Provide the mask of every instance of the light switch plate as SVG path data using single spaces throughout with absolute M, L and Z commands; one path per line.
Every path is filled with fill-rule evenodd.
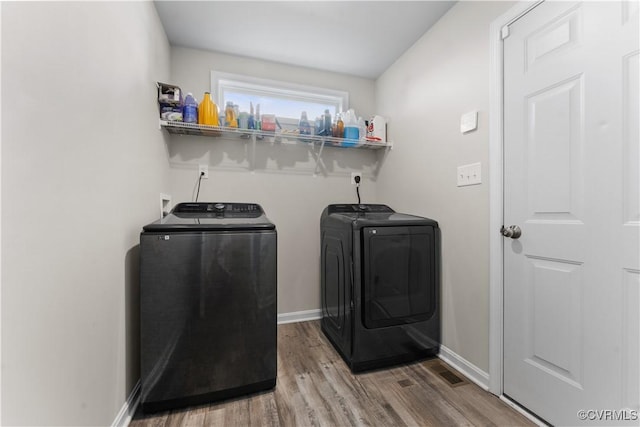
M 481 184 L 481 163 L 479 162 L 477 163 L 459 166 L 457 169 L 457 187 Z
M 460 129 L 461 133 L 465 133 L 477 129 L 477 121 L 478 111 L 471 111 L 461 116 Z

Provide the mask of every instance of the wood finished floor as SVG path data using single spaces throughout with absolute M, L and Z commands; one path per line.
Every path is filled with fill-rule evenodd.
M 242 398 L 184 409 L 145 415 L 138 411 L 131 423 L 130 427 L 196 426 L 405 426 L 532 426 L 532 423 L 491 394 L 466 380 L 453 386 L 438 373 L 448 366 L 438 359 L 423 361 L 387 369 L 353 375 L 320 330 L 319 320 L 278 326 L 278 360 L 277 383 L 275 390 Z M 465 378 L 449 367 L 459 378 Z

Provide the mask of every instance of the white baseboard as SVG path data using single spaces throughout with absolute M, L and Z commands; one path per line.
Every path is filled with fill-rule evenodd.
M 441 345 L 440 348 L 439 358 L 464 375 L 470 380 L 487 392 L 489 388 L 489 374 L 479 368 L 454 352 L 445 346 Z
M 122 407 L 112 424 L 112 427 L 127 427 L 130 423 L 134 415 L 140 401 L 140 389 L 141 383 L 138 381 L 131 392 L 131 393 Z
M 282 324 L 300 322 L 314 320 L 322 318 L 322 309 L 314 309 L 312 310 L 308 310 L 295 312 L 285 313 L 278 314 L 277 319 L 277 324 Z

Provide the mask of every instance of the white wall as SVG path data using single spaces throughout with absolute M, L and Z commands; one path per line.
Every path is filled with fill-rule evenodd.
M 314 176 L 315 162 L 307 145 L 273 145 L 259 142 L 256 152 L 256 169 L 249 172 L 250 144 L 241 140 L 228 140 L 186 136 L 172 136 L 169 144 L 171 193 L 174 203 L 191 200 L 198 175 L 198 164 L 210 164 L 209 180 L 202 180 L 199 201 L 217 201 L 256 202 L 262 205 L 270 219 L 276 224 L 278 232 L 278 313 L 287 313 L 320 308 L 319 262 L 320 252 L 319 220 L 322 210 L 330 203 L 357 202 L 354 186 L 350 185 L 350 171 L 364 171 L 361 193 L 364 202 L 376 202 L 375 184 L 371 179 L 378 160 L 378 154 L 369 150 L 326 148 L 323 158 L 327 170 Z M 212 52 L 176 47 L 171 47 L 171 83 L 178 85 L 186 92 L 192 92 L 199 101 L 204 92 L 210 90 L 210 71 L 214 70 L 348 91 L 350 106 L 360 115 L 367 117 L 374 113 L 374 84 L 372 80 Z
M 167 191 L 168 163 L 163 135 L 158 129 L 155 82 L 169 79 L 169 46 L 152 3 L 6 2 L 2 4 L 2 335 L 2 425 L 110 425 L 139 378 L 138 266 L 138 242 L 141 226 L 159 216 L 159 192 Z
M 484 371 L 488 372 L 489 273 L 488 242 L 489 192 L 488 180 L 489 43 L 489 26 L 494 19 L 512 6 L 512 2 L 459 2 L 376 81 L 376 106 L 380 112 L 390 118 L 388 132 L 395 145 L 381 172 L 377 187 L 379 200 L 399 210 L 431 217 L 438 221 L 442 230 L 443 344 Z M 456 183 L 456 166 L 482 162 L 482 185 L 457 188 Z M 461 114 L 472 110 L 479 110 L 479 130 L 463 135 L 459 131 Z

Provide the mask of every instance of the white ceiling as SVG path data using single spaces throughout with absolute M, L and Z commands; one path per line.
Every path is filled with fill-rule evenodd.
M 260 59 L 371 78 L 376 78 L 383 72 L 432 26 L 455 2 L 451 1 L 206 1 L 155 1 L 155 5 L 171 45 L 215 51 Z

